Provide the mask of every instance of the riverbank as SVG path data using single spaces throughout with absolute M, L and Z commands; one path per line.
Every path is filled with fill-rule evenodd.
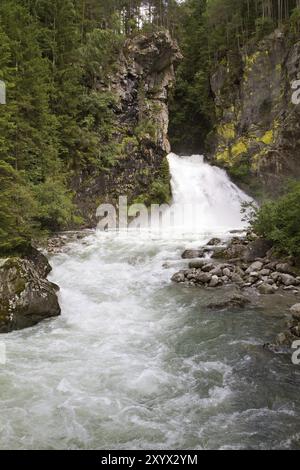
M 283 315 L 287 316 L 286 329 L 275 338 L 274 342 L 265 344 L 265 347 L 274 352 L 290 352 L 293 342 L 300 339 L 300 317 L 299 313 L 300 291 L 300 284 L 299 267 L 294 265 L 291 259 L 278 259 L 269 243 L 264 240 L 257 238 L 253 233 L 248 233 L 244 236 L 235 237 L 224 243 L 218 238 L 211 239 L 206 246 L 191 250 L 185 250 L 182 254 L 182 258 L 187 260 L 187 269 L 182 269 L 171 277 L 173 282 L 199 288 L 212 290 L 217 289 L 228 289 L 229 295 L 219 302 L 212 302 L 209 308 L 216 309 L 240 308 L 250 304 L 258 304 L 258 299 L 262 300 L 261 305 L 265 304 L 264 298 L 269 297 L 267 304 L 278 303 L 279 297 L 282 301 Z

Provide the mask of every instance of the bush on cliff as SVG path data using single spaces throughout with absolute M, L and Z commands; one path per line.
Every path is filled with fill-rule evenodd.
M 278 252 L 296 257 L 300 257 L 300 182 L 289 183 L 288 192 L 275 201 L 265 203 L 256 214 L 255 219 L 252 223 L 254 229 L 257 234 L 262 236 L 273 243 Z

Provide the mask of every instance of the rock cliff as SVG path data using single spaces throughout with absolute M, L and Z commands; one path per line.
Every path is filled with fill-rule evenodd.
M 292 83 L 300 77 L 300 42 L 293 43 L 278 30 L 257 44 L 249 45 L 238 54 L 221 63 L 211 78 L 211 87 L 214 95 L 217 111 L 218 121 L 215 136 L 214 160 L 228 169 L 232 176 L 245 183 L 254 191 L 273 193 L 277 191 L 285 180 L 290 177 L 300 178 L 300 166 L 299 162 L 300 148 L 300 105 L 293 104 L 292 99 L 293 92 Z
M 138 199 L 143 202 L 165 202 L 169 193 L 169 183 L 167 163 L 165 156 L 170 150 L 168 135 L 169 114 L 168 109 L 168 96 L 175 79 L 174 67 L 182 57 L 177 44 L 172 38 L 169 33 L 164 31 L 146 35 L 140 35 L 126 41 L 121 52 L 115 72 L 108 80 L 109 85 L 102 83 L 97 84 L 99 92 L 107 90 L 111 91 L 117 100 L 114 109 L 116 119 L 115 132 L 115 140 L 121 147 L 121 153 L 113 167 L 106 171 L 90 168 L 88 173 L 77 176 L 74 182 L 73 186 L 77 195 L 77 202 L 85 218 L 89 224 L 93 225 L 97 205 L 101 202 L 115 202 L 120 195 L 127 195 L 130 202 Z

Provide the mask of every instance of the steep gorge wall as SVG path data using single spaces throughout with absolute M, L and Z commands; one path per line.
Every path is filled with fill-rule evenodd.
M 244 184 L 254 193 L 275 194 L 287 178 L 300 178 L 300 105 L 292 104 L 292 82 L 300 78 L 300 41 L 291 44 L 281 31 L 276 31 L 256 45 L 249 46 L 241 52 L 220 64 L 211 78 L 211 84 L 216 106 L 218 123 L 214 138 L 214 161 L 228 169 L 232 176 Z
M 98 204 L 102 202 L 116 202 L 120 195 L 127 195 L 129 201 L 154 202 L 165 202 L 168 196 L 169 188 L 168 170 L 166 156 L 170 149 L 168 134 L 169 117 L 168 108 L 168 95 L 175 79 L 174 67 L 182 57 L 177 44 L 167 31 L 145 35 L 140 35 L 126 41 L 119 58 L 115 73 L 108 79 L 109 85 L 98 83 L 99 92 L 108 90 L 112 92 L 116 100 L 114 111 L 116 121 L 114 138 L 121 148 L 121 152 L 112 168 L 105 170 L 90 168 L 87 172 L 77 175 L 73 182 L 73 188 L 76 194 L 76 201 L 88 225 L 93 225 L 95 221 L 95 211 Z

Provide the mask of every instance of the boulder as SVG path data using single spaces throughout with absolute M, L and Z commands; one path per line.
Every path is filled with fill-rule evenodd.
M 207 244 L 207 246 L 216 246 L 221 244 L 222 243 L 221 239 L 217 238 L 212 238 Z
M 265 283 L 262 283 L 258 288 L 260 294 L 266 295 L 270 294 L 274 294 L 276 290 L 274 287 L 269 284 Z
M 274 262 L 270 262 L 266 264 L 265 264 L 264 268 L 273 271 L 276 269 L 276 265 L 278 264 L 275 260 Z
M 179 283 L 181 283 L 185 281 L 185 272 L 183 271 L 179 271 L 181 272 L 176 273 L 173 275 L 171 280 L 174 282 Z
M 223 301 L 212 303 L 207 306 L 210 309 L 221 309 L 223 310 L 229 308 L 242 308 L 249 304 L 250 300 L 246 297 L 238 294 L 234 294 L 230 296 L 226 296 L 226 297 Z
M 58 316 L 61 312 L 57 296 L 57 291 L 58 287 L 50 282 L 46 278 L 46 273 L 49 269 L 44 259 L 39 258 L 40 264 L 36 267 L 34 263 L 28 259 L 18 258 L 0 259 L 0 333 L 6 333 L 32 326 L 47 318 Z
M 287 274 L 281 274 L 280 277 L 282 283 L 286 286 L 293 286 L 298 285 L 298 281 L 291 275 Z
M 203 273 L 204 272 L 208 272 L 212 271 L 215 267 L 215 265 L 211 263 L 209 263 L 205 264 L 202 268 Z
M 244 259 L 245 255 L 245 254 L 247 251 L 247 247 L 241 243 L 235 243 L 233 244 L 227 248 L 227 259 L 234 259 L 238 258 L 240 259 Z
M 300 305 L 299 303 L 294 305 L 290 308 L 290 310 L 294 319 L 300 322 Z
M 263 276 L 269 276 L 271 274 L 271 270 L 269 269 L 263 269 L 260 271 L 260 275 Z
M 212 288 L 216 287 L 220 284 L 220 280 L 218 276 L 217 275 L 213 275 L 209 284 L 209 287 L 213 287 Z
M 294 270 L 290 264 L 286 263 L 280 263 L 276 265 L 276 271 L 280 273 L 288 274 L 294 276 L 295 274 Z
M 52 268 L 46 256 L 43 254 L 38 250 L 32 247 L 29 252 L 24 257 L 34 264 L 34 267 L 36 271 L 42 278 L 46 278 L 50 273 L 52 270 Z
M 279 274 L 281 273 L 275 272 L 270 275 L 270 276 L 273 281 L 277 282 L 280 278 L 281 275 Z
M 207 260 L 203 259 L 195 259 L 189 263 L 189 268 L 192 269 L 200 269 L 205 265 L 207 264 Z
M 256 272 L 262 270 L 263 266 L 263 263 L 261 261 L 257 261 L 253 263 L 249 266 L 249 267 L 246 272 L 250 274 L 252 272 Z
M 242 278 L 239 274 L 235 273 L 233 273 L 231 277 L 232 282 L 239 284 L 243 283 L 243 279 Z
M 197 283 L 198 282 L 202 284 L 206 284 L 210 282 L 212 278 L 211 274 L 207 273 L 201 273 L 196 276 Z
M 226 267 L 226 268 L 223 269 L 223 275 L 228 277 L 229 278 L 231 277 L 231 273 L 232 274 L 230 269 Z
M 245 249 L 244 260 L 247 262 L 253 262 L 258 258 L 263 258 L 265 257 L 272 246 L 272 244 L 264 239 L 259 238 L 249 243 L 246 250 Z
M 204 254 L 203 250 L 199 250 L 189 249 L 187 251 L 186 249 L 182 255 L 183 260 L 184 259 L 187 259 L 202 258 Z
M 210 274 L 214 276 L 214 275 L 218 277 L 222 277 L 223 276 L 223 272 L 221 268 L 221 267 L 218 266 L 216 267 L 212 270 L 211 269 Z

